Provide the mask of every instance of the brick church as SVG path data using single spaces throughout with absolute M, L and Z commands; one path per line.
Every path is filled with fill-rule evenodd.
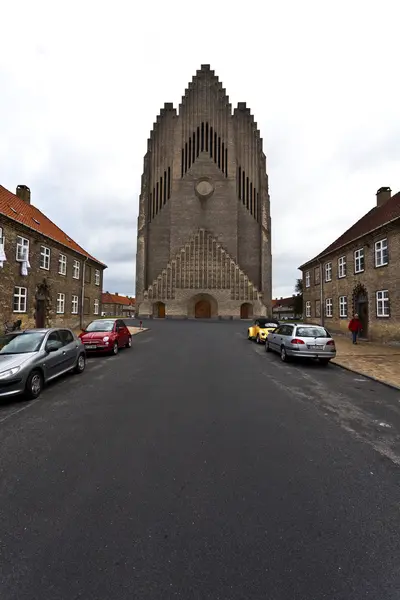
M 136 266 L 136 304 L 137 316 L 207 318 L 247 318 L 271 313 L 271 221 L 266 159 L 257 125 L 246 103 L 239 103 L 233 112 L 224 88 L 208 64 L 202 65 L 190 83 L 177 112 L 171 103 L 165 104 L 153 127 L 144 160 L 139 209 Z

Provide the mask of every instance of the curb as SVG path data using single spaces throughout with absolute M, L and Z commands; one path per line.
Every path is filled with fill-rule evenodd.
M 137 332 L 131 333 L 131 336 L 139 334 L 149 330 L 151 328 L 144 328 L 140 330 L 135 331 Z
M 354 373 L 360 375 L 365 378 L 381 384 L 385 386 L 395 390 L 400 391 L 400 387 L 396 385 L 383 380 L 381 380 L 371 375 L 367 375 L 364 373 L 350 368 L 335 362 L 331 361 L 331 365 L 340 368 L 349 372 Z

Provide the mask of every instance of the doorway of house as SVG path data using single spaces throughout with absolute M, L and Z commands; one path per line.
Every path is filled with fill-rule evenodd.
M 164 303 L 163 302 L 159 302 L 155 304 L 154 309 L 154 316 L 158 318 L 165 318 L 166 312 L 166 308 Z
M 44 328 L 45 326 L 45 318 L 46 306 L 45 299 L 40 298 L 36 298 L 36 307 L 35 324 L 36 328 Z
M 361 335 L 362 338 L 368 338 L 368 324 L 369 320 L 368 309 L 368 298 L 365 292 L 359 292 L 355 299 L 355 313 L 358 313 L 362 326 L 362 330 Z
M 243 319 L 247 319 L 252 318 L 252 305 L 249 303 L 243 303 L 240 308 L 240 318 Z
M 195 318 L 211 318 L 211 303 L 207 300 L 202 299 L 204 300 L 199 300 L 195 305 Z

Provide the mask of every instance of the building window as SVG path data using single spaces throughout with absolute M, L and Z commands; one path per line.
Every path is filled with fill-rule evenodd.
M 376 292 L 376 307 L 377 317 L 390 317 L 389 295 L 388 290 L 382 290 Z
M 90 298 L 86 297 L 84 299 L 84 313 L 85 315 L 89 315 L 90 313 Z
M 332 317 L 333 315 L 333 305 L 332 298 L 327 298 L 325 301 L 325 316 L 328 317 Z
M 325 281 L 328 282 L 332 280 L 332 262 L 329 262 L 325 264 Z
M 4 238 L 3 233 L 3 229 L 4 228 L 0 227 L 0 245 L 4 246 L 5 241 Z
M 375 266 L 380 267 L 388 264 L 388 241 L 386 238 L 375 243 Z
M 16 258 L 16 260 L 21 262 L 27 260 L 29 251 L 29 240 L 20 236 L 17 236 Z
M 65 294 L 63 293 L 58 293 L 57 296 L 57 303 L 56 310 L 57 314 L 63 314 L 65 311 Z
M 66 275 L 67 269 L 67 259 L 66 255 L 60 254 L 59 257 L 59 274 L 64 275 Z
M 308 270 L 305 274 L 305 283 L 306 287 L 310 287 L 310 273 Z
M 40 257 L 40 268 L 47 270 L 51 269 L 50 268 L 50 248 L 49 248 L 45 246 L 41 246 Z
M 347 303 L 347 297 L 345 296 L 340 296 L 339 299 L 339 314 L 341 318 L 347 318 L 348 314 Z
M 364 248 L 363 248 L 356 250 L 354 253 L 354 269 L 356 274 L 359 273 L 363 272 L 365 267 L 364 254 Z
M 316 300 L 315 303 L 315 316 L 317 317 L 321 317 L 321 304 L 320 300 Z
M 91 284 L 91 267 L 87 265 L 85 265 L 85 283 Z
M 341 278 L 345 277 L 346 275 L 346 256 L 343 256 L 338 259 L 338 277 Z
M 13 306 L 13 311 L 18 313 L 22 313 L 26 312 L 27 308 L 27 288 L 16 286 L 18 287 L 14 287 Z
M 308 301 L 306 303 L 306 317 L 311 317 L 311 303 L 312 302 Z
M 80 261 L 76 260 L 74 260 L 73 263 L 73 278 L 75 279 L 79 279 L 80 275 Z
M 320 283 L 320 267 L 316 267 L 314 270 L 314 284 L 317 285 Z
M 78 296 L 76 295 L 72 295 L 72 308 L 71 313 L 74 314 L 78 314 Z
M 99 314 L 99 300 L 97 299 L 95 300 L 94 301 L 94 314 L 97 315 Z
M 95 272 L 95 285 L 99 286 L 100 284 L 100 270 L 96 269 Z

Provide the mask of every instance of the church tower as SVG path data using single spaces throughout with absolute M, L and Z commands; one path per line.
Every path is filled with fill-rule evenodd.
M 245 318 L 271 314 L 271 222 L 266 159 L 257 125 L 246 103 L 239 103 L 233 112 L 224 88 L 208 64 L 202 65 L 190 83 L 177 112 L 171 103 L 164 104 L 149 137 L 142 178 L 138 222 L 136 269 L 136 306 L 138 316 L 153 316 Z

